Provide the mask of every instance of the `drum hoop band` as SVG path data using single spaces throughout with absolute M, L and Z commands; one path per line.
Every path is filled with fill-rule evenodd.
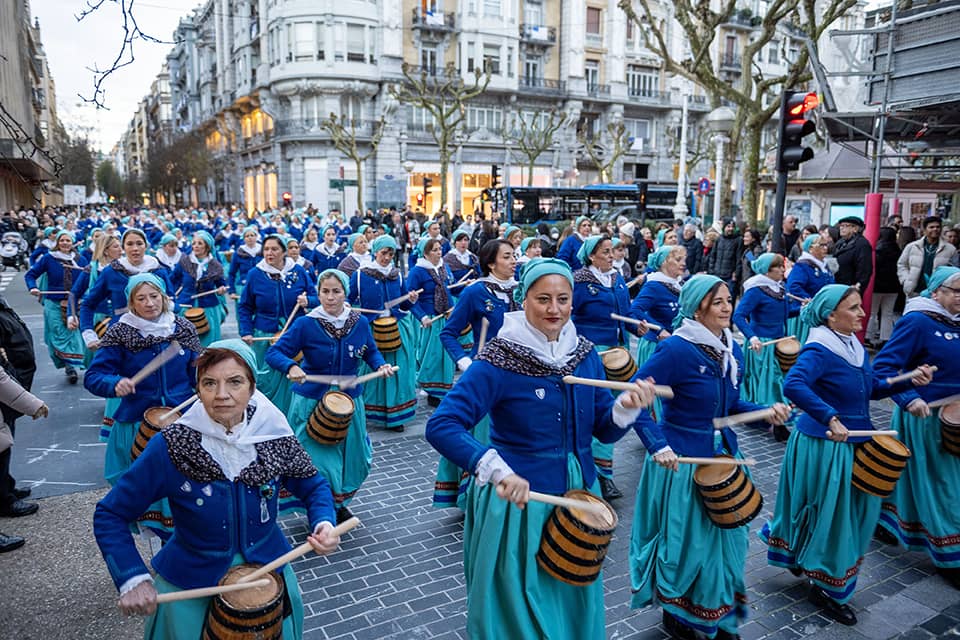
M 597 552 L 595 559 L 585 559 L 574 556 L 559 546 L 556 541 L 550 536 L 544 535 L 543 539 L 547 545 L 560 557 L 575 565 L 585 567 L 595 567 L 602 564 L 606 556 L 606 545 L 596 548 L 592 545 L 582 548 Z
M 610 544 L 610 540 L 604 543 L 598 544 L 588 542 L 574 536 L 567 528 L 560 525 L 559 521 L 555 521 L 555 529 L 565 538 L 569 541 L 582 548 L 596 551 L 600 551 L 607 548 Z M 611 536 L 611 532 L 606 532 L 594 533 L 577 526 L 582 532 L 599 537 Z M 576 527 L 579 523 L 573 522 Z

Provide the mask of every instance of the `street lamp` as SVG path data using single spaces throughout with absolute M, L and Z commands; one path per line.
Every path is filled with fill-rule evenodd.
M 712 224 L 716 225 L 720 219 L 720 214 L 722 186 L 722 168 L 724 160 L 723 149 L 724 144 L 730 141 L 728 135 L 732 130 L 735 123 L 736 115 L 732 108 L 721 106 L 710 112 L 705 119 L 709 129 L 714 132 L 714 140 L 716 144 L 716 163 L 714 196 L 713 219 Z
M 687 140 L 688 118 L 688 97 L 685 92 L 682 96 L 683 103 L 682 108 L 680 142 L 680 150 L 678 173 L 678 180 L 676 200 L 673 212 L 675 218 L 684 218 L 689 213 L 685 204 L 687 151 L 686 146 Z

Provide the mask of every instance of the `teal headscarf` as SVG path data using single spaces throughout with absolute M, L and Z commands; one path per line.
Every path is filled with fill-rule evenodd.
M 254 233 L 259 239 L 259 229 L 255 226 L 252 225 L 245 227 L 241 235 L 241 237 L 245 236 L 249 233 Z
M 664 238 L 668 230 L 665 228 L 658 231 L 656 238 L 656 247 L 662 247 L 663 245 Z
M 361 234 L 365 234 L 365 232 L 371 227 L 367 224 L 361 224 L 358 228 L 356 233 Z
M 381 235 L 374 239 L 371 245 L 371 253 L 376 254 L 381 250 L 387 248 L 391 249 L 395 251 L 398 249 L 398 245 L 393 237 L 389 235 Z
M 43 230 L 42 235 L 45 239 L 46 238 L 57 231 L 57 227 L 51 226 L 49 227 L 45 227 Z
M 574 232 L 579 233 L 579 229 L 582 223 L 590 221 L 588 217 L 584 215 L 580 215 L 582 216 L 577 217 L 574 224 Z
M 422 236 L 417 245 L 415 250 L 415 254 L 420 257 L 424 257 L 425 247 L 430 238 L 429 236 Z
M 256 355 L 252 348 L 240 339 L 235 338 L 221 340 L 211 343 L 207 348 L 213 349 L 213 348 L 230 350 L 239 355 L 244 362 L 249 368 L 253 377 L 254 386 L 256 385 L 258 372 Z
M 348 247 L 348 251 L 353 252 L 355 243 L 360 237 L 364 237 L 362 233 L 357 232 L 349 235 L 347 242 Z
M 276 240 L 281 246 L 285 253 L 287 245 L 284 237 L 277 233 L 271 233 L 266 236 L 262 239 L 262 243 L 265 243 L 267 240 L 272 239 Z
M 613 249 L 617 248 L 620 244 L 621 246 L 622 242 L 619 236 L 618 236 L 611 239 L 612 247 Z
M 514 291 L 515 302 L 522 303 L 530 287 L 541 277 L 554 274 L 564 276 L 573 288 L 573 279 L 572 272 L 568 264 L 564 261 L 552 258 L 534 258 L 525 264 L 521 271 L 518 285 Z
M 529 247 L 529 245 L 538 238 L 531 237 L 527 237 L 522 241 L 520 245 L 520 249 L 521 253 L 525 253 Z
M 128 305 L 132 305 L 130 298 L 135 289 L 140 285 L 144 283 L 154 286 L 160 293 L 165 295 L 165 287 L 162 281 L 156 276 L 151 273 L 140 273 L 130 277 L 124 290 Z
M 751 268 L 755 274 L 766 275 L 770 268 L 771 264 L 778 254 L 768 252 L 762 254 L 750 262 Z
M 945 284 L 950 280 L 960 275 L 960 268 L 947 266 L 939 266 L 934 270 L 932 275 L 928 282 L 928 286 L 920 295 L 929 299 L 933 292 Z
M 844 284 L 831 284 L 823 287 L 817 292 L 809 303 L 805 305 L 801 311 L 801 320 L 806 324 L 812 327 L 820 326 L 825 322 L 827 318 L 835 309 L 844 295 L 850 287 Z
M 342 284 L 345 293 L 349 293 L 349 278 L 344 272 L 338 269 L 327 269 L 320 273 L 317 279 L 317 289 L 319 290 L 322 281 L 330 277 L 336 277 Z
M 679 298 L 679 312 L 674 321 L 674 327 L 678 327 L 684 319 L 693 319 L 703 300 L 716 285 L 724 281 L 714 275 L 698 274 L 693 276 L 683 285 Z
M 648 270 L 659 271 L 665 261 L 676 247 L 672 246 L 667 247 L 661 247 L 648 256 L 647 263 Z
M 176 243 L 177 241 L 176 237 L 172 234 L 166 232 L 161 238 L 159 245 L 160 247 L 164 246 L 169 243 L 172 242 Z
M 67 230 L 61 230 L 54 236 L 54 242 L 58 244 L 60 237 L 66 236 L 70 239 L 72 244 L 76 240 L 73 233 Z
M 459 229 L 452 234 L 452 242 L 456 242 L 459 237 L 464 236 L 469 237 L 470 234 L 466 231 L 462 229 Z
M 509 225 L 506 229 L 504 233 L 504 239 L 508 239 L 513 233 L 518 232 L 523 232 L 520 228 L 514 225 Z
M 599 235 L 593 235 L 585 239 L 576 256 L 585 267 L 589 265 L 588 257 L 593 254 L 593 253 L 600 242 L 605 239 L 605 236 Z
M 809 251 L 811 245 L 819 238 L 819 234 L 812 233 L 803 241 L 802 246 L 803 251 Z
M 203 230 L 199 230 L 193 233 L 194 238 L 199 237 L 208 247 L 208 252 L 213 253 L 215 249 L 215 246 L 213 238 L 209 232 Z
M 131 234 L 139 235 L 144 241 L 145 245 L 149 246 L 149 241 L 148 243 L 145 233 L 141 229 L 137 228 L 129 228 L 122 234 L 121 239 L 121 245 L 123 245 L 127 236 Z

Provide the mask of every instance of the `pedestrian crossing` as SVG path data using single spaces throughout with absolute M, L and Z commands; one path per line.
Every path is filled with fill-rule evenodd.
M 19 273 L 19 271 L 8 271 L 4 270 L 3 272 L 0 272 L 0 293 L 5 292 L 10 284 L 16 277 Z

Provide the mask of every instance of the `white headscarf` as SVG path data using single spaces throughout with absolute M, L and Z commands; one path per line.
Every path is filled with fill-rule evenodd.
M 960 314 L 955 315 L 951 314 L 938 302 L 932 299 L 921 296 L 917 296 L 907 300 L 903 314 L 904 316 L 913 312 L 921 312 L 925 311 L 944 316 L 952 320 L 956 321 L 960 320 Z
M 279 275 L 283 278 L 285 278 L 288 272 L 294 268 L 296 264 L 290 257 L 284 257 L 284 265 L 282 269 L 278 269 L 267 263 L 265 258 L 260 260 L 256 265 L 257 268 L 268 274 Z
M 545 335 L 530 324 L 526 318 L 524 310 L 504 313 L 503 324 L 496 337 L 513 342 L 532 350 L 540 361 L 549 366 L 556 368 L 561 368 L 567 364 L 573 356 L 578 346 L 578 337 L 576 329 L 572 321 L 568 320 L 562 329 L 556 341 L 549 341 Z
M 326 320 L 332 324 L 338 329 L 342 328 L 347 320 L 352 309 L 347 305 L 345 304 L 340 314 L 335 316 L 325 311 L 322 305 L 319 305 L 308 313 L 307 316 L 313 318 Z
M 856 337 L 852 335 L 848 336 L 835 332 L 825 325 L 821 325 L 810 329 L 807 339 L 806 344 L 816 343 L 823 346 L 836 355 L 842 358 L 849 364 L 858 368 L 862 367 L 865 357 L 865 350 Z
M 672 334 L 694 344 L 701 344 L 714 348 L 723 355 L 722 367 L 724 373 L 729 373 L 731 382 L 737 386 L 738 364 L 733 351 L 733 338 L 729 327 L 723 330 L 725 342 L 718 337 L 699 322 L 685 317 L 680 326 Z
M 175 331 L 175 314 L 170 311 L 162 313 L 156 321 L 148 320 L 129 311 L 119 317 L 118 322 L 123 323 L 136 328 L 143 337 L 149 337 L 153 336 L 161 338 L 165 338 L 171 336 Z

